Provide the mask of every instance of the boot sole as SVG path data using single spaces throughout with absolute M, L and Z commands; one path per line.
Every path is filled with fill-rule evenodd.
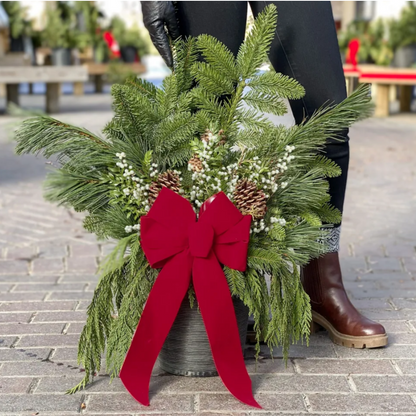
M 323 328 L 329 333 L 330 338 L 335 344 L 350 348 L 354 348 L 359 349 L 368 348 L 368 349 L 386 346 L 388 342 L 388 338 L 387 334 L 372 335 L 364 336 L 354 336 L 343 334 L 338 331 L 321 315 L 313 311 L 312 313 L 311 333 L 314 333 Z

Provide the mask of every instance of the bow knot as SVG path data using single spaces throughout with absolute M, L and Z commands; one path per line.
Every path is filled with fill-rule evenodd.
M 214 239 L 214 231 L 210 224 L 204 221 L 201 221 L 190 224 L 188 238 L 189 236 L 189 245 L 190 251 L 193 257 L 203 258 L 207 258 L 212 248 Z
M 151 290 L 128 352 L 120 373 L 120 377 L 128 391 L 142 404 L 149 405 L 148 393 L 152 369 L 192 281 L 217 370 L 223 382 L 233 395 L 243 402 L 255 407 L 260 407 L 252 395 L 251 382 L 245 367 L 235 313 L 228 285 L 221 264 L 237 270 L 244 271 L 246 266 L 251 217 L 242 215 L 222 191 L 202 204 L 198 223 L 191 205 L 187 200 L 167 188 L 163 188 L 147 215 L 141 218 L 141 246 L 152 268 L 162 268 Z

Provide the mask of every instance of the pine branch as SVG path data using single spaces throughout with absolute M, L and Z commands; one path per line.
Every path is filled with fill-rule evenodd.
M 243 100 L 250 106 L 261 112 L 270 113 L 276 115 L 281 116 L 287 113 L 287 108 L 285 103 L 277 97 L 273 95 L 269 95 L 264 93 L 252 90 L 245 94 Z
M 243 79 L 247 79 L 253 77 L 258 67 L 262 65 L 267 59 L 267 54 L 270 48 L 271 43 L 273 39 L 277 21 L 277 16 L 276 5 L 270 4 L 257 16 L 252 30 L 246 38 L 244 42 L 241 46 L 237 56 L 237 67 L 239 72 Z
M 85 129 L 66 124 L 48 116 L 40 116 L 25 120 L 17 130 L 15 136 L 16 144 L 16 152 L 18 155 L 27 153 L 40 154 L 47 158 L 57 154 L 58 161 L 64 164 L 67 160 L 73 157 L 83 157 L 91 153 L 102 155 L 107 154 L 110 147 L 108 142 Z
M 322 155 L 318 155 L 306 166 L 306 170 L 313 169 L 320 169 L 322 176 L 330 178 L 337 177 L 341 175 L 341 170 L 339 166 L 333 161 Z
M 155 278 L 156 271 L 150 269 L 148 264 L 144 264 L 135 274 L 129 273 L 126 287 L 121 300 L 121 304 L 117 317 L 113 322 L 107 343 L 107 355 L 106 353 L 107 369 L 113 378 L 117 376 L 120 370 L 131 342 L 134 332 L 137 326 L 142 312 Z
M 130 86 L 139 94 L 143 95 L 153 102 L 155 102 L 157 89 L 154 84 L 136 76 L 130 78 L 128 78 L 125 83 L 125 84 Z
M 80 337 L 78 349 L 78 364 L 83 366 L 85 370 L 85 375 L 81 382 L 73 388 L 67 391 L 68 394 L 72 394 L 84 388 L 92 380 L 94 376 L 101 368 L 101 356 L 105 349 L 107 337 L 108 338 L 112 321 L 112 316 L 114 312 L 112 287 L 114 280 L 121 278 L 123 271 L 123 266 L 105 275 L 101 278 L 87 311 L 87 320 Z
M 228 114 L 227 110 L 224 106 L 220 101 L 219 98 L 214 96 L 201 87 L 197 87 L 192 90 L 191 94 L 195 104 L 197 105 L 199 110 L 196 114 L 196 118 L 201 124 L 202 129 L 200 130 L 204 131 L 208 125 L 214 123 L 218 123 L 219 126 L 223 126 L 225 124 Z M 204 121 L 207 124 L 203 125 Z M 201 118 L 203 119 L 201 123 Z
M 49 173 L 44 184 L 45 190 L 44 196 L 48 201 L 57 203 L 67 207 L 72 207 L 77 211 L 87 211 L 94 212 L 104 208 L 109 203 L 108 190 L 108 185 L 99 179 L 97 179 L 97 173 L 93 171 L 82 175 L 68 171 L 64 167 Z
M 127 218 L 126 212 L 125 212 L 120 204 L 114 204 L 99 211 L 95 211 L 86 216 L 83 222 L 83 225 L 86 230 L 97 235 L 98 239 L 106 239 L 111 238 L 120 240 L 126 237 L 125 227 L 135 225 L 135 221 L 133 217 Z
M 160 113 L 154 101 L 146 96 L 141 94 L 137 94 L 137 89 L 129 85 L 122 85 L 114 84 L 111 89 L 111 93 L 113 98 L 113 107 L 115 114 L 112 123 L 113 126 L 117 125 L 122 128 L 126 134 L 130 139 L 146 141 L 155 123 L 158 123 L 163 117 Z M 108 132 L 105 128 L 104 132 Z
M 191 113 L 187 112 L 188 113 L 178 113 L 166 118 L 154 129 L 153 138 L 153 153 L 163 166 L 169 160 L 171 165 L 182 161 L 183 157 L 176 156 L 177 160 L 172 160 L 172 153 L 176 152 L 192 139 L 195 133 L 197 126 L 196 120 Z M 189 147 L 185 146 L 185 159 L 189 156 L 190 151 Z
M 237 113 L 235 118 L 235 122 L 242 126 L 245 130 L 246 127 L 252 131 L 257 131 L 257 140 L 264 132 L 273 127 L 273 123 L 262 114 L 259 114 L 256 110 L 249 108 L 240 108 Z M 240 142 L 240 137 L 243 138 L 244 136 L 244 129 L 242 134 L 238 136 Z
M 339 210 L 328 203 L 324 204 L 323 204 L 320 208 L 315 211 L 320 218 L 322 222 L 324 222 L 328 224 L 338 224 L 341 222 L 341 218 L 342 216 Z
M 199 87 L 212 94 L 219 96 L 228 94 L 232 94 L 234 91 L 234 86 L 233 82 L 229 78 L 225 78 L 216 68 L 206 64 L 202 62 L 198 62 L 193 65 L 192 70 L 192 74 L 194 78 L 198 83 Z
M 247 86 L 258 92 L 270 95 L 274 95 L 279 98 L 296 99 L 302 98 L 304 96 L 305 92 L 304 88 L 294 79 L 280 73 L 276 73 L 273 69 L 262 74 L 255 75 L 247 81 Z
M 196 45 L 197 41 L 196 38 L 190 37 L 186 41 L 179 39 L 174 42 L 172 50 L 173 50 L 174 66 L 173 72 L 175 77 L 177 78 L 177 84 L 179 93 L 187 91 L 191 89 L 194 80 L 191 74 L 191 70 L 192 66 L 196 61 L 198 56 L 197 51 Z
M 234 56 L 228 48 L 217 39 L 209 35 L 203 34 L 197 38 L 197 46 L 203 57 L 210 67 L 220 74 L 232 84 L 237 83 L 239 76 L 237 70 Z
M 306 135 L 320 135 L 324 134 L 327 138 L 339 138 L 343 131 L 354 123 L 358 121 L 362 120 L 371 116 L 373 111 L 373 104 L 371 103 L 370 88 L 369 84 L 362 84 L 353 93 L 340 103 L 336 105 L 326 105 L 319 109 L 308 119 L 302 124 L 300 130 L 304 130 Z

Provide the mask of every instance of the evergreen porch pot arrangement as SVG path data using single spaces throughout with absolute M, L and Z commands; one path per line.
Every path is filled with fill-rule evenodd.
M 85 377 L 71 392 L 84 388 L 101 368 L 102 354 L 106 354 L 107 369 L 113 377 L 120 376 L 127 389 L 140 403 L 148 405 L 148 387 L 153 366 L 176 318 L 187 310 L 202 316 L 216 368 L 224 383 L 234 396 L 251 406 L 259 406 L 252 396 L 250 379 L 245 369 L 232 299 L 238 299 L 254 317 L 258 351 L 261 338 L 271 347 L 282 345 L 286 359 L 291 342 L 308 341 L 311 319 L 309 300 L 301 285 L 298 268 L 325 250 L 326 224 L 339 221 L 339 212 L 329 205 L 327 178 L 339 175 L 339 167 L 319 152 L 328 138 L 336 138 L 342 130 L 371 113 L 368 86 L 362 86 L 338 106 L 329 103 L 300 125 L 289 128 L 272 124 L 262 113 L 283 114 L 287 111 L 282 98 L 300 99 L 305 92 L 298 82 L 273 70 L 259 75 L 256 69 L 265 62 L 275 29 L 277 9 L 271 4 L 258 18 L 236 57 L 219 41 L 207 34 L 174 44 L 175 63 L 172 74 L 165 79 L 160 90 L 146 81 L 134 78 L 112 88 L 114 117 L 105 127 L 101 136 L 46 116 L 26 119 L 16 133 L 17 153 L 36 153 L 56 157 L 61 167 L 49 173 L 44 194 L 48 200 L 86 212 L 84 227 L 102 239 L 117 239 L 118 244 L 101 269 L 101 277 L 88 310 L 87 321 L 80 338 L 78 360 L 85 369 Z M 270 280 L 270 290 L 266 283 L 266 273 Z

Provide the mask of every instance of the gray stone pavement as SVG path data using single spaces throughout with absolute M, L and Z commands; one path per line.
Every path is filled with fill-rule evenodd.
M 16 157 L 7 135 L 14 120 L 7 116 L 0 116 L 0 415 L 145 415 L 203 414 L 207 415 L 329 415 L 416 415 L 416 116 L 393 116 L 385 120 L 370 119 L 355 126 L 351 132 L 351 165 L 343 228 L 341 253 L 346 285 L 354 304 L 368 316 L 383 323 L 389 332 L 391 342 L 387 348 L 372 350 L 354 350 L 332 345 L 325 332 L 312 335 L 310 347 L 298 345 L 292 347 L 288 367 L 284 366 L 279 349 L 274 352 L 274 360 L 268 359 L 266 351 L 256 366 L 248 347 L 246 364 L 251 375 L 257 399 L 265 409 L 258 413 L 239 403 L 227 392 L 218 378 L 195 379 L 171 376 L 156 370 L 151 382 L 151 407 L 141 407 L 128 395 L 118 378 L 111 384 L 104 372 L 89 389 L 72 396 L 64 395 L 64 391 L 82 378 L 82 372 L 76 365 L 76 345 L 85 319 L 86 309 L 97 281 L 94 270 L 110 247 L 82 231 L 82 216 L 42 201 L 41 184 L 48 166 L 44 160 L 32 156 Z M 98 132 L 111 115 L 109 96 L 94 96 L 81 98 L 63 97 L 63 112 L 58 117 Z M 23 97 L 23 103 L 40 105 L 41 97 Z

